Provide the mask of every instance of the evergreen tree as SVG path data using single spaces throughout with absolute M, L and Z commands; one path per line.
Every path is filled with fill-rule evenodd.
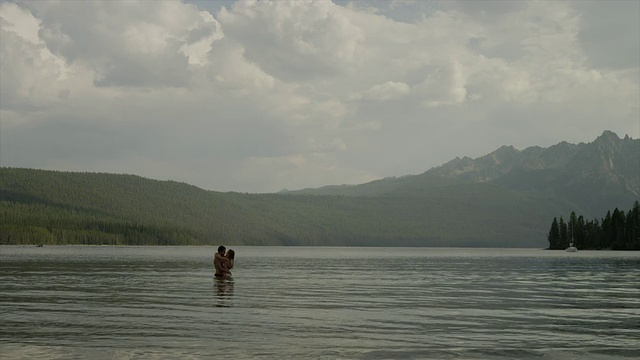
M 577 219 L 576 223 L 574 225 L 574 231 L 573 229 L 574 237 L 574 245 L 579 248 L 580 246 L 584 246 L 588 241 L 586 237 L 585 221 L 583 216 L 579 216 Z
M 612 229 L 611 248 L 617 250 L 621 250 L 626 248 L 624 240 L 624 233 L 625 227 L 624 225 L 625 221 L 625 217 L 624 212 L 622 212 L 616 208 L 613 213 L 611 219 L 612 225 Z
M 554 217 L 548 236 L 549 246 L 550 249 L 562 249 L 567 247 L 572 238 L 575 246 L 581 249 L 602 249 L 625 250 L 640 250 L 640 202 L 635 200 L 633 208 L 626 213 L 616 208 L 613 212 L 609 211 L 600 223 L 596 218 L 592 221 L 585 221 L 584 216 L 577 216 L 575 212 L 570 213 L 569 222 L 566 224 L 561 216 L 559 221 Z
M 629 212 L 627 218 L 627 243 L 629 249 L 640 250 L 640 203 L 636 200 L 633 207 Z
M 569 245 L 568 235 L 567 226 L 563 219 L 562 215 L 559 221 L 560 241 L 560 248 L 564 249 L 568 247 Z
M 606 249 L 607 248 L 611 248 L 613 236 L 612 216 L 609 210 L 606 215 L 602 222 L 602 234 L 601 239 L 600 248 Z
M 549 246 L 550 249 L 559 249 L 560 247 L 560 232 L 558 223 L 557 218 L 554 217 L 548 236 Z

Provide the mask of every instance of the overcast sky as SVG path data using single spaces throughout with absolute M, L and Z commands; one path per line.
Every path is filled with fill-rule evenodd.
M 565 140 L 572 143 L 591 142 L 606 129 L 638 139 L 640 132 L 640 1 L 494 1 L 241 1 L 0 1 L 0 166 L 133 174 L 155 179 L 180 181 L 215 191 L 268 192 L 336 184 L 358 184 L 385 177 L 420 173 L 460 156 L 480 157 L 504 145 L 546 147 Z

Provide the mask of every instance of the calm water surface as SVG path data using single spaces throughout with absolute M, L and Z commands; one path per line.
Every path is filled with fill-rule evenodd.
M 215 247 L 84 247 L 80 246 L 36 247 L 0 246 L 0 359 L 162 359 L 630 359 L 640 358 L 640 252 L 568 252 L 514 249 L 345 248 L 238 247 L 232 280 L 214 280 L 211 263 Z

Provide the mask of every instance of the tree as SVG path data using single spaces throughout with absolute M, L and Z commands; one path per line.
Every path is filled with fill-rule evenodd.
M 567 226 L 563 219 L 562 215 L 559 221 L 560 241 L 560 246 L 559 248 L 563 249 L 568 247 L 569 246 L 568 235 Z
M 640 203 L 636 200 L 633 207 L 629 212 L 626 219 L 627 247 L 629 249 L 640 250 Z
M 554 217 L 548 236 L 549 245 L 549 249 L 560 249 L 560 232 L 558 223 L 557 218 Z
M 585 221 L 584 216 L 577 216 L 575 212 L 571 212 L 568 223 L 564 223 L 562 216 L 559 221 L 554 217 L 551 227 L 548 234 L 549 249 L 562 249 L 566 248 L 571 240 L 579 249 L 599 249 L 628 250 L 640 250 L 640 201 L 635 201 L 633 208 L 626 213 L 616 208 L 613 212 L 609 211 L 600 223 L 596 218 L 592 221 Z
M 613 213 L 611 219 L 612 225 L 611 223 L 612 229 L 611 248 L 619 250 L 626 248 L 624 239 L 625 237 L 625 217 L 624 212 L 622 212 L 616 208 Z
M 611 248 L 611 241 L 613 237 L 612 220 L 612 216 L 610 211 L 608 211 L 605 217 L 602 222 L 602 235 L 601 239 L 600 248 Z

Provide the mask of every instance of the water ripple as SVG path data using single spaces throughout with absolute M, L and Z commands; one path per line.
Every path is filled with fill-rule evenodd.
M 640 352 L 640 253 L 584 252 L 573 255 L 531 250 L 268 248 L 239 248 L 233 279 L 217 280 L 212 277 L 211 248 L 172 248 L 64 247 L 46 248 L 0 247 L 0 351 L 6 359 L 98 358 L 263 359 L 281 358 L 360 359 L 432 358 L 437 359 L 568 359 L 635 358 Z

